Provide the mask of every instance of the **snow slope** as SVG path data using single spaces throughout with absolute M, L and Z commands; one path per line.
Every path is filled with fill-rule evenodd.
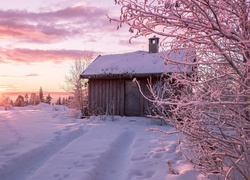
M 116 116 L 112 118 L 108 116 L 91 117 L 88 119 L 77 119 L 77 115 L 75 111 L 62 106 L 51 106 L 42 104 L 35 107 L 31 106 L 21 108 L 17 108 L 7 111 L 0 107 L 0 180 L 58 180 L 62 179 L 75 180 L 135 180 L 144 179 L 161 180 L 174 179 L 178 180 L 189 179 L 201 179 L 203 176 L 196 172 L 184 159 L 177 147 L 176 137 L 172 135 L 163 140 L 158 139 L 162 135 L 144 130 L 153 127 L 157 127 L 157 120 L 140 117 L 120 117 Z M 178 175 L 171 174 L 165 161 L 169 161 Z M 172 128 L 168 126 L 163 126 L 162 129 L 167 130 Z

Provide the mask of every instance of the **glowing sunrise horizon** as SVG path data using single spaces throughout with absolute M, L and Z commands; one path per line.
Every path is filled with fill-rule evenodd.
M 36 3 L 30 3 L 30 0 L 24 0 L 21 2 L 18 0 L 0 1 L 0 30 L 1 28 L 0 36 L 1 40 L 0 45 L 0 92 L 8 93 L 9 92 L 24 92 L 37 91 L 41 86 L 45 91 L 58 92 L 63 92 L 61 87 L 64 83 L 65 77 L 69 72 L 72 62 L 77 59 L 83 59 L 89 52 L 93 52 L 95 58 L 99 55 L 121 53 L 147 49 L 147 38 L 139 38 L 129 43 L 129 39 L 132 35 L 128 32 L 128 28 L 125 27 L 117 31 L 117 23 L 110 23 L 106 15 L 114 17 L 119 16 L 120 7 L 115 5 L 114 0 L 108 0 L 104 2 L 101 0 L 94 1 L 88 0 L 75 0 L 71 1 L 57 0 L 47 1 L 37 0 Z

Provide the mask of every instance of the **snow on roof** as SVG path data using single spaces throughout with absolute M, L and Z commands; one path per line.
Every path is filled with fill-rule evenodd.
M 149 75 L 166 73 L 173 72 L 191 72 L 191 66 L 189 65 L 180 64 L 180 62 L 190 62 L 191 57 L 194 59 L 194 56 L 190 56 L 186 49 L 180 49 L 178 50 L 161 52 L 159 53 L 150 53 L 143 51 L 138 51 L 129 53 L 98 56 L 86 69 L 81 75 L 81 78 L 106 77 L 113 77 L 120 76 L 118 77 L 131 76 L 144 76 Z M 163 59 L 163 58 L 171 60 L 169 62 Z M 172 63 L 176 61 L 178 63 Z M 189 57 L 189 60 L 186 58 Z

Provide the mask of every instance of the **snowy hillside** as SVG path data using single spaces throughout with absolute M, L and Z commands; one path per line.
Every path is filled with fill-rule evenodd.
M 178 150 L 175 136 L 172 135 L 163 140 L 158 139 L 162 134 L 144 130 L 151 127 L 157 127 L 156 120 L 139 117 L 115 117 L 113 122 L 112 117 L 92 117 L 88 119 L 77 119 L 77 114 L 72 110 L 62 106 L 53 106 L 42 104 L 35 107 L 31 106 L 20 108 L 15 108 L 6 112 L 1 106 L 0 108 L 0 180 L 57 180 L 61 179 L 76 180 L 137 180 L 142 179 L 163 180 L 176 179 L 174 180 L 201 179 L 202 176 L 194 170 L 184 159 L 182 155 Z M 172 168 L 179 174 L 175 175 L 170 173 L 167 166 L 166 161 L 170 161 Z M 160 128 L 167 130 L 172 129 L 168 125 Z

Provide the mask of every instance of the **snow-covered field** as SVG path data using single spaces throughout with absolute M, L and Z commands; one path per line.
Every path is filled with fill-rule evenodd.
M 20 108 L 16 108 L 6 111 L 0 106 L 0 180 L 60 180 L 64 179 L 73 180 L 137 180 L 141 179 L 164 180 L 177 180 L 202 179 L 202 176 L 193 169 L 184 159 L 177 147 L 176 136 L 172 135 L 163 140 L 158 138 L 162 135 L 151 131 L 144 131 L 148 128 L 157 127 L 156 120 L 140 117 L 121 117 L 115 116 L 113 120 L 111 117 L 91 117 L 88 119 L 77 119 L 77 114 L 72 110 L 62 106 L 53 106 L 42 104 L 35 107 L 31 106 Z M 175 175 L 170 173 L 167 166 L 166 161 L 170 161 L 172 168 L 179 174 Z M 160 129 L 167 130 L 171 130 L 170 126 L 164 126 Z

